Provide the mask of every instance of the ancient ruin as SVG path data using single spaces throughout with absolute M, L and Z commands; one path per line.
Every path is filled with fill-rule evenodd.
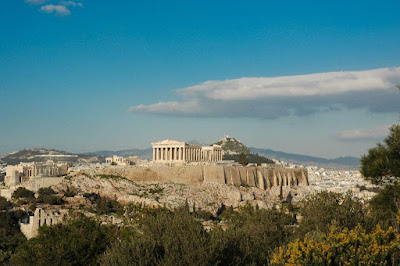
M 182 163 L 189 162 L 214 162 L 221 161 L 223 156 L 223 152 L 221 146 L 217 145 L 205 146 L 201 147 L 200 145 L 192 144 L 171 140 L 163 140 L 163 141 L 152 143 L 153 149 L 153 162 L 159 163 L 160 162 L 178 162 Z

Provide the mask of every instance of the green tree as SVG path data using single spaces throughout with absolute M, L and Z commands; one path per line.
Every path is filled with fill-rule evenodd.
M 23 187 L 19 187 L 13 192 L 12 197 L 16 199 L 22 198 L 29 199 L 34 199 L 34 192 L 27 189 Z
M 364 177 L 371 180 L 372 182 L 377 184 L 382 183 L 385 177 L 395 177 L 400 178 L 400 125 L 393 125 L 390 129 L 390 135 L 385 139 L 383 144 L 379 143 L 376 147 L 369 150 L 367 155 L 362 156 L 361 161 L 361 168 L 360 170 Z
M 160 210 L 156 212 L 151 212 L 145 213 L 140 220 L 139 227 L 139 232 L 135 235 L 119 241 L 115 241 L 113 244 L 100 259 L 101 265 L 207 265 L 211 264 L 213 253 L 210 246 L 209 236 L 199 221 L 196 221 L 192 215 L 182 208 L 173 212 L 165 210 Z
M 0 265 L 5 265 L 9 260 L 15 249 L 27 239 L 24 236 L 20 231 L 18 221 L 26 215 L 24 211 L 10 211 L 4 212 L 0 211 Z
M 331 225 L 334 225 L 340 229 L 346 228 L 353 229 L 359 224 L 365 224 L 365 217 L 366 213 L 360 200 L 354 197 L 349 193 L 345 195 L 325 191 L 310 196 L 301 202 L 300 213 L 302 217 L 297 232 L 300 237 L 302 237 L 309 233 L 320 232 L 327 234 L 329 233 Z
M 18 247 L 15 254 L 11 258 L 12 265 L 95 265 L 97 260 L 98 256 L 102 254 L 110 243 L 115 232 L 108 227 L 101 225 L 97 222 L 91 219 L 82 216 L 81 218 L 72 220 L 67 224 L 61 224 L 50 227 L 44 226 L 40 228 L 38 237 L 33 238 Z
M 13 205 L 8 201 L 7 200 L 6 198 L 0 196 L 0 211 L 7 210 Z
M 242 153 L 240 153 L 238 159 L 238 163 L 244 165 L 244 166 L 248 164 L 247 158 L 246 154 Z
M 39 197 L 38 195 L 37 201 L 38 203 L 42 203 L 52 205 L 61 205 L 62 203 L 62 201 L 60 197 L 56 196 L 57 193 L 51 188 L 49 187 L 45 188 L 40 188 L 38 191 Z
M 214 256 L 216 257 L 213 261 L 217 262 L 221 265 L 265 265 L 265 262 L 269 260 L 271 254 L 276 248 L 289 242 L 293 233 L 293 227 L 291 227 L 292 219 L 290 215 L 275 210 L 255 209 L 249 205 L 236 212 L 230 213 L 230 217 L 226 217 L 226 230 L 219 228 L 211 231 L 213 249 L 215 252 Z
M 398 224 L 396 221 L 396 217 L 400 208 L 400 184 L 396 185 L 388 185 L 371 199 L 369 205 L 370 215 L 371 219 L 374 224 L 379 224 L 385 229 L 391 226 L 395 227 L 399 231 Z

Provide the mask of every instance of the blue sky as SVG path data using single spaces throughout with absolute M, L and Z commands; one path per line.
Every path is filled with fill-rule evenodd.
M 162 139 L 197 140 L 209 143 L 217 140 L 225 134 L 241 139 L 246 145 L 331 158 L 346 155 L 359 156 L 385 136 L 388 125 L 398 122 L 400 107 L 400 93 L 393 87 L 400 82 L 400 30 L 400 1 L 112 1 L 3 0 L 0 4 L 0 108 L 1 115 L 0 140 L 0 154 L 24 148 L 45 147 L 80 152 L 107 149 L 149 148 L 151 142 Z

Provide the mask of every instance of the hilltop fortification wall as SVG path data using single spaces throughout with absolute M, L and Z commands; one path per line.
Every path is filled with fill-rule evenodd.
M 308 173 L 307 169 L 299 168 L 294 169 L 277 167 L 278 168 L 256 167 L 230 166 L 212 165 L 202 165 L 188 166 L 153 166 L 147 167 L 135 166 L 119 168 L 115 167 L 111 167 L 95 170 L 84 170 L 83 173 L 94 175 L 111 175 L 122 176 L 135 182 L 143 183 L 162 182 L 168 182 L 195 185 L 204 182 L 213 182 L 237 186 L 247 186 L 260 188 L 265 190 L 275 186 L 287 186 L 308 185 Z

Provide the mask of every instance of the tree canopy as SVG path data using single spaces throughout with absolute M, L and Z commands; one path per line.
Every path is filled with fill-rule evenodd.
M 369 150 L 367 155 L 362 156 L 361 161 L 361 168 L 360 170 L 364 177 L 371 180 L 374 184 L 379 184 L 384 182 L 385 178 L 390 177 L 394 178 L 398 181 L 400 178 L 400 125 L 393 125 L 390 129 L 390 133 L 388 137 L 385 138 L 384 143 L 380 143 L 375 147 Z

